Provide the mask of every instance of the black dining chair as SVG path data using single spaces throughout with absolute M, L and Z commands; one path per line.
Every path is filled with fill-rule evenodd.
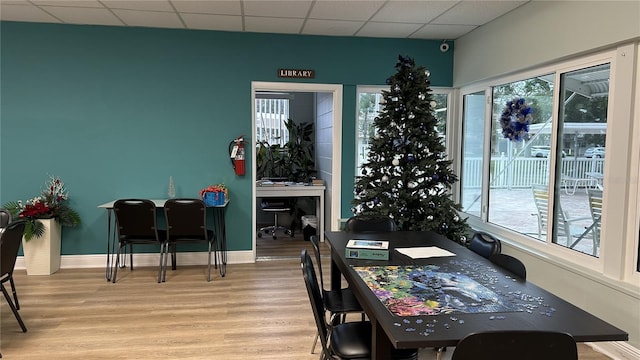
M 304 248 L 301 253 L 301 267 L 305 284 L 311 305 L 322 348 L 320 359 L 370 359 L 371 351 L 372 330 L 370 321 L 346 322 L 329 327 L 326 320 L 325 307 L 312 260 L 307 252 Z M 392 349 L 391 359 L 418 359 L 418 349 Z
M 524 280 L 526 279 L 526 268 L 524 264 L 518 259 L 512 256 L 505 254 L 499 253 L 501 254 L 495 254 L 490 257 L 489 260 L 500 267 L 505 269 L 511 272 L 520 278 Z
M 212 230 L 207 229 L 206 212 L 206 207 L 203 201 L 199 199 L 183 199 L 170 199 L 165 202 L 164 207 L 166 226 L 166 237 L 162 276 L 162 281 L 166 281 L 166 274 L 167 258 L 170 251 L 172 262 L 172 269 L 176 270 L 176 248 L 178 244 L 195 243 L 208 243 L 207 281 L 211 281 L 211 265 L 212 251 L 213 249 L 215 267 L 217 268 L 216 236 Z
M 27 332 L 27 328 L 18 312 L 20 308 L 14 281 L 13 276 L 16 261 L 24 232 L 25 225 L 24 221 L 17 221 L 8 225 L 0 235 L 0 287 L 3 294 L 23 332 Z M 13 299 L 13 301 L 5 286 L 6 282 L 10 283 Z
M 393 219 L 387 216 L 382 215 L 378 216 L 360 215 L 351 217 L 347 220 L 344 226 L 344 230 L 347 232 L 361 233 L 368 232 L 378 232 L 397 231 L 397 225 Z
M 113 210 L 116 218 L 116 224 L 118 239 L 118 247 L 114 269 L 113 268 L 112 282 L 115 283 L 118 269 L 120 265 L 121 250 L 129 245 L 130 257 L 130 268 L 133 272 L 133 245 L 145 245 L 158 246 L 160 255 L 158 273 L 158 282 L 162 281 L 163 258 L 164 244 L 166 240 L 166 231 L 157 229 L 156 206 L 151 200 L 143 199 L 121 199 L 116 201 L 113 206 Z
M 522 360 L 578 360 L 577 346 L 574 338 L 567 333 L 544 331 L 492 331 L 470 334 L 459 341 L 452 355 L 451 360 L 511 360 L 515 359 Z
M 6 209 L 0 208 L 0 229 L 6 228 L 11 222 L 12 218 L 10 211 Z
M 346 322 L 346 315 L 350 313 L 362 313 L 362 320 L 364 320 L 364 311 L 350 288 L 343 288 L 336 290 L 326 290 L 324 285 L 321 255 L 318 238 L 317 235 L 312 235 L 310 239 L 316 259 L 316 265 L 318 270 L 320 281 L 320 289 L 325 307 L 330 315 L 330 319 L 329 324 L 333 325 L 334 324 Z M 312 346 L 311 353 L 314 353 L 319 333 Z
M 501 252 L 501 243 L 498 239 L 491 235 L 485 232 L 478 231 L 474 233 L 467 247 L 474 252 L 488 259 L 493 255 L 497 254 Z

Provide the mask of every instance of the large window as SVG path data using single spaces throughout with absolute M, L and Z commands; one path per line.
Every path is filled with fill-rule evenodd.
M 548 188 L 550 173 L 550 165 L 553 161 L 551 143 L 553 84 L 553 75 L 546 75 L 494 86 L 492 90 L 492 121 L 490 141 L 489 198 L 488 221 L 492 223 L 544 241 L 546 234 L 546 209 L 540 214 L 537 207 L 547 207 L 547 201 L 535 200 L 535 195 L 544 195 L 544 193 L 536 193 L 536 188 Z M 506 118 L 512 122 L 522 115 L 522 110 L 529 112 L 530 130 L 512 139 L 505 136 L 505 131 L 511 127 L 503 127 Z
M 388 90 L 388 87 L 367 87 L 363 86 L 358 88 L 358 117 L 356 123 L 356 174 L 361 175 L 361 166 L 367 159 L 367 155 L 369 146 L 369 142 L 375 132 L 375 119 L 381 109 L 384 105 L 384 99 L 382 96 L 382 90 Z M 449 116 L 448 106 L 449 104 L 450 90 L 446 89 L 433 89 L 433 98 L 436 102 L 434 109 L 434 115 L 437 119 L 437 130 L 441 134 L 444 142 L 446 135 L 446 127 Z
M 256 141 L 272 145 L 283 145 L 287 143 L 289 139 L 288 131 L 285 125 L 285 121 L 289 118 L 289 99 L 288 95 L 273 93 L 256 94 L 255 104 L 256 114 L 256 127 L 255 131 L 256 137 Z
M 523 235 L 531 241 L 545 245 L 558 246 L 594 257 L 599 257 L 602 237 L 600 233 L 601 225 L 607 215 L 602 212 L 605 195 L 604 180 L 607 176 L 605 167 L 606 141 L 609 95 L 610 62 L 600 62 L 503 83 L 489 84 L 491 91 L 491 102 L 486 102 L 485 91 L 463 94 L 463 121 L 461 145 L 461 205 L 467 214 L 479 217 L 482 221 Z M 487 103 L 491 103 L 491 133 L 484 134 Z M 528 125 L 523 132 L 518 123 L 526 120 Z
M 461 180 L 461 203 L 463 211 L 476 216 L 481 216 L 482 194 L 483 163 L 484 141 L 484 117 L 485 101 L 486 97 L 484 91 L 464 95 L 463 100 L 462 152 L 462 166 L 460 178 Z

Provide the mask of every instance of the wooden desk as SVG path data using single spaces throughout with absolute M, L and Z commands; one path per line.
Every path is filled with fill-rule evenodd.
M 276 185 L 262 186 L 256 185 L 256 189 L 255 194 L 256 198 L 275 197 L 314 197 L 316 200 L 316 214 L 318 221 L 318 234 L 322 234 L 324 231 L 324 223 L 323 219 L 324 215 L 325 199 L 325 191 L 326 187 L 323 185 L 288 185 L 284 186 Z
M 226 232 L 226 227 L 225 212 L 229 201 L 227 198 L 224 204 L 215 206 L 206 206 L 213 210 L 213 229 L 218 241 L 218 251 L 220 255 L 220 274 L 223 278 L 226 274 L 227 255 Z M 107 244 L 106 277 L 107 281 L 111 281 L 111 264 L 115 264 L 113 257 L 117 252 L 116 246 L 118 246 L 118 242 L 116 238 L 118 232 L 114 229 L 112 230 L 112 214 L 113 206 L 116 200 L 99 205 L 98 208 L 103 208 L 107 210 L 108 221 Z M 167 199 L 149 199 L 155 204 L 156 208 L 163 208 Z M 123 260 L 122 264 L 126 264 Z
M 400 232 L 357 234 L 342 232 L 326 232 L 325 236 L 331 247 L 332 262 L 331 273 L 331 285 L 334 289 L 340 287 L 341 274 L 345 277 L 372 323 L 372 359 L 388 359 L 390 348 L 453 347 L 468 333 L 497 330 L 528 330 L 559 331 L 569 333 L 579 342 L 608 341 L 628 341 L 627 333 L 588 313 L 529 282 L 516 279 L 514 275 L 500 268 L 464 247 L 437 234 L 430 232 Z M 514 307 L 508 311 L 466 313 L 462 312 L 442 313 L 433 315 L 403 316 L 394 315 L 376 296 L 353 267 L 388 265 L 411 266 L 435 265 L 441 272 L 468 277 L 506 300 Z M 388 261 L 345 259 L 345 244 L 352 238 L 390 240 L 390 256 Z M 452 257 L 437 257 L 425 259 L 413 259 L 393 250 L 397 247 L 414 247 L 435 246 L 457 254 Z M 455 289 L 465 291 L 469 288 Z

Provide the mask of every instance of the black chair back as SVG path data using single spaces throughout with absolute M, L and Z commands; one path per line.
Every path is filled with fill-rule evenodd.
M 313 235 L 311 236 L 310 237 L 310 241 L 312 245 L 316 261 L 316 267 L 317 265 L 320 281 L 320 288 L 321 290 L 325 289 L 324 285 L 323 276 L 323 272 L 321 262 L 321 254 L 319 246 L 319 243 L 317 235 Z
M 515 359 L 522 360 L 577 360 L 578 358 L 576 342 L 572 336 L 566 333 L 538 331 L 494 331 L 490 332 L 476 333 L 468 335 L 458 343 L 453 353 L 451 360 L 511 360 Z
M 150 239 L 148 240 L 158 239 L 157 223 L 156 216 L 156 206 L 151 200 L 143 199 L 121 199 L 114 202 L 113 210 L 116 217 L 116 221 L 119 237 L 121 238 Z
M 206 207 L 202 200 L 198 199 L 168 199 L 164 205 L 165 216 L 167 227 L 167 238 L 171 240 L 177 238 L 208 239 L 206 225 Z
M 5 228 L 11 223 L 12 217 L 10 212 L 6 209 L 0 209 L 0 228 Z
M 172 269 L 175 270 L 177 265 L 176 246 L 179 243 L 208 243 L 207 281 L 211 280 L 211 267 L 212 249 L 215 254 L 215 235 L 212 230 L 207 230 L 207 213 L 205 203 L 199 199 L 192 199 L 182 198 L 180 199 L 170 199 L 165 202 L 164 209 L 167 229 L 166 230 L 167 241 L 165 245 L 162 275 L 162 281 L 166 281 L 166 265 L 169 252 L 171 252 L 172 265 Z M 215 266 L 217 267 L 217 255 L 214 259 Z
M 468 245 L 469 249 L 478 254 L 488 259 L 493 255 L 497 254 L 501 252 L 501 245 L 500 241 L 491 235 L 487 233 L 483 232 L 476 232 L 473 236 Z
M 526 268 L 524 264 L 518 259 L 512 256 L 505 254 L 495 254 L 490 257 L 490 261 L 495 264 L 511 272 L 522 279 L 526 279 Z
M 0 288 L 7 302 L 11 309 L 23 332 L 27 332 L 27 329 L 18 311 L 20 307 L 16 290 L 13 278 L 13 273 L 18 253 L 24 232 L 25 226 L 25 222 L 21 220 L 9 224 L 0 235 Z M 9 282 L 13 296 L 13 301 L 5 286 L 5 282 Z
M 323 351 L 326 351 L 327 347 L 328 331 L 325 318 L 325 311 L 321 291 L 319 287 L 312 259 L 304 248 L 301 253 L 301 267 L 308 295 L 310 301 Z
M 24 221 L 17 221 L 7 226 L 0 236 L 0 279 L 4 279 L 6 276 L 10 276 L 13 273 L 19 249 L 21 244 L 25 226 Z
M 349 218 L 345 224 L 344 229 L 347 232 L 359 233 L 370 232 L 380 232 L 397 231 L 397 225 L 393 219 L 387 216 L 365 216 L 361 215 Z
M 133 270 L 133 244 L 150 245 L 158 245 L 160 248 L 160 254 L 158 276 L 158 282 L 162 282 L 162 276 L 164 248 L 166 240 L 166 231 L 157 229 L 156 207 L 152 200 L 144 199 L 120 199 L 114 202 L 113 209 L 116 219 L 116 225 L 118 233 L 118 250 L 116 254 L 116 261 L 113 268 L 112 281 L 115 284 L 120 261 L 122 248 L 129 244 L 130 250 L 130 269 Z

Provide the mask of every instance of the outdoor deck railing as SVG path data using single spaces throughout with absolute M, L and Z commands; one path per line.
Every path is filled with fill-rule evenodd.
M 549 177 L 549 158 L 519 158 L 511 159 L 499 157 L 492 159 L 490 167 L 491 177 L 491 188 L 529 188 L 533 184 L 547 184 Z M 604 159 L 598 158 L 562 158 L 561 174 L 565 180 L 588 180 L 587 172 L 602 173 L 604 166 Z M 466 158 L 463 165 L 463 169 L 461 178 L 464 188 L 480 188 L 482 179 L 482 158 Z M 587 182 L 584 182 L 578 186 L 586 186 Z

